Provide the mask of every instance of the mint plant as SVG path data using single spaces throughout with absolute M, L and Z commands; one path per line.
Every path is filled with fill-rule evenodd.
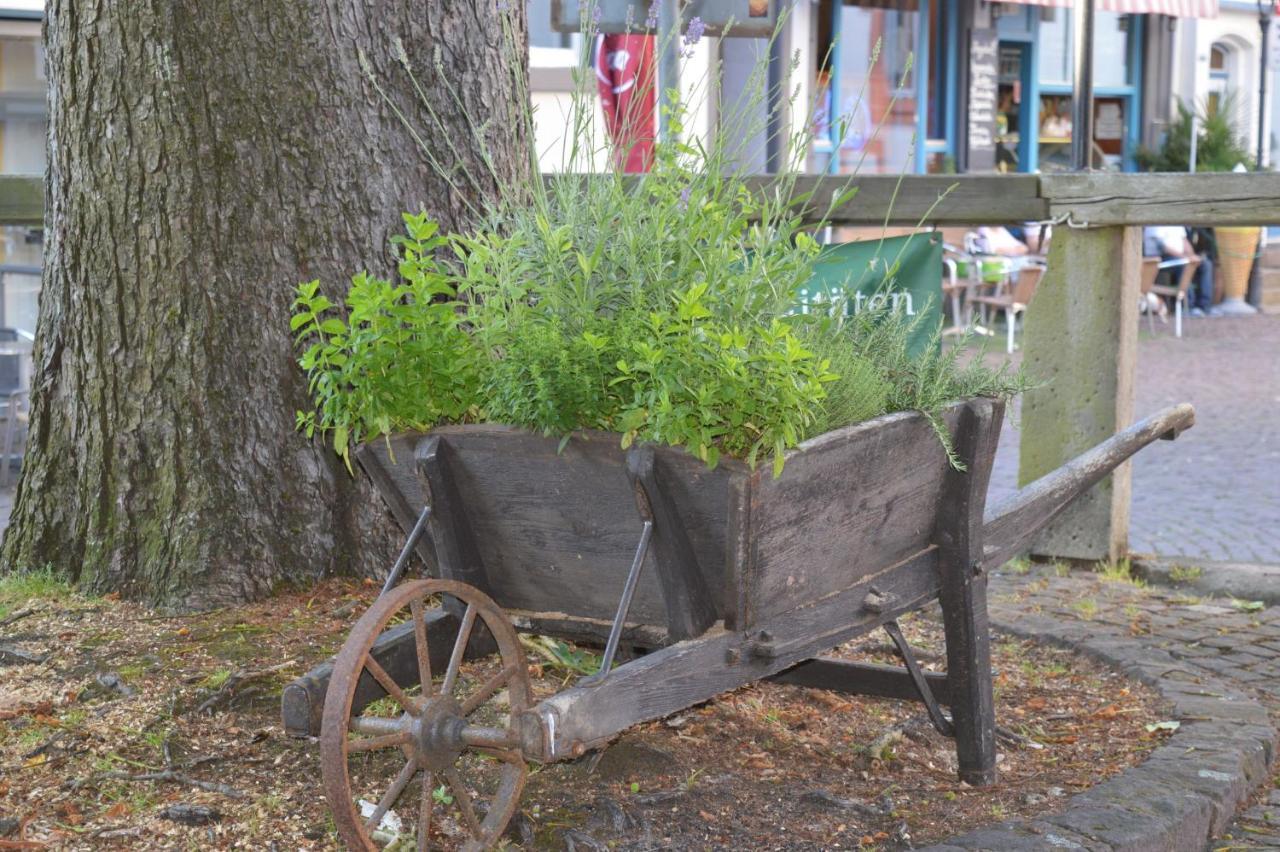
M 642 440 L 682 446 L 713 467 L 726 455 L 754 465 L 770 459 L 777 475 L 786 450 L 821 432 L 899 409 L 924 410 L 946 443 L 937 411 L 960 395 L 1012 393 L 1017 378 L 959 367 L 954 355 L 913 358 L 907 353 L 912 321 L 883 310 L 829 318 L 795 312 L 799 291 L 811 280 L 821 248 L 795 206 L 813 202 L 792 191 L 812 140 L 808 128 L 785 141 L 791 160 L 767 192 L 752 188 L 745 145 L 764 128 L 755 126 L 766 98 L 766 65 L 759 64 L 740 102 L 709 141 L 687 137 L 684 104 L 673 90 L 663 100 L 671 137 L 657 142 L 651 171 L 634 177 L 580 170 L 596 158 L 589 73 L 574 100 L 565 172 L 508 188 L 472 232 L 443 235 L 426 214 L 405 215 L 406 235 L 395 239 L 400 256 L 398 282 L 357 274 L 342 306 L 331 304 L 314 281 L 299 286 L 293 325 L 315 406 L 297 417 L 306 434 L 331 434 L 336 451 L 348 460 L 352 446 L 401 429 L 425 430 L 442 423 L 497 421 L 569 440 L 576 429 L 617 431 L 622 447 Z M 829 200 L 828 212 L 853 197 L 847 187 Z M 435 164 L 441 152 L 424 151 Z

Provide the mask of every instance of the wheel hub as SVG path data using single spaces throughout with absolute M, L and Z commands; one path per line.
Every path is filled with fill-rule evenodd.
M 461 735 L 466 723 L 460 712 L 460 704 L 451 696 L 437 696 L 429 699 L 414 724 L 413 737 L 414 745 L 421 767 L 431 771 L 441 771 L 452 766 L 461 755 L 466 745 Z

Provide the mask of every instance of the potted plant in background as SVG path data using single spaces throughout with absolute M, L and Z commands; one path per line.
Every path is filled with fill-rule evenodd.
M 1191 128 L 1196 125 L 1195 172 L 1237 172 L 1252 169 L 1255 164 L 1235 126 L 1236 98 L 1232 93 L 1214 103 L 1207 103 L 1194 112 L 1179 100 L 1177 115 L 1158 150 L 1141 149 L 1136 158 L 1144 170 L 1162 172 L 1191 172 Z M 1256 257 L 1262 229 L 1257 227 L 1220 227 L 1214 229 L 1218 272 L 1223 294 L 1222 302 L 1214 308 L 1214 314 L 1247 315 L 1257 311 L 1244 300 L 1252 267 Z

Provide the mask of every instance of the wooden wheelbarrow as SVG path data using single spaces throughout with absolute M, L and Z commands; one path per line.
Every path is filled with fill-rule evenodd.
M 964 470 L 950 464 L 932 424 L 917 412 L 890 415 L 813 438 L 788 453 L 780 478 L 729 459 L 713 470 L 681 449 L 644 445 L 622 450 L 616 433 L 578 433 L 561 449 L 558 440 L 500 426 L 456 426 L 367 444 L 357 456 L 410 538 L 380 597 L 358 622 L 337 657 L 287 687 L 283 697 L 284 726 L 294 735 L 319 735 L 326 795 L 339 832 L 352 849 L 375 849 L 390 836 L 414 834 L 419 850 L 441 845 L 477 849 L 495 844 L 518 806 L 529 763 L 576 759 L 636 724 L 663 717 L 763 677 L 846 692 L 922 700 L 938 730 L 955 738 L 960 778 L 978 786 L 996 781 L 996 757 L 985 574 L 1023 551 L 1032 537 L 1073 500 L 1154 439 L 1171 439 L 1195 421 L 1190 405 L 1176 406 L 1142 421 L 985 511 L 986 495 L 1004 404 L 980 397 L 954 404 L 941 416 Z M 605 645 L 599 673 L 535 702 L 518 631 Z M 921 671 L 895 620 L 936 600 L 942 605 L 947 657 L 946 674 Z M 901 668 L 824 658 L 818 655 L 883 625 L 905 663 Z M 396 583 L 414 551 L 427 563 L 429 579 Z M 399 821 L 412 811 L 415 827 Z

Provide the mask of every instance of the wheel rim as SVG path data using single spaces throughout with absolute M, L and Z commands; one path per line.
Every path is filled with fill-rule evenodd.
M 380 597 L 353 628 L 335 661 L 325 703 L 320 742 L 325 793 L 339 832 L 352 849 L 377 850 L 381 823 L 390 811 L 402 817 L 403 835 L 413 831 L 420 851 L 440 842 L 478 850 L 495 844 L 516 809 L 527 773 L 515 724 L 531 702 L 527 668 L 514 627 L 494 601 L 472 586 L 448 580 L 421 580 L 400 585 Z M 412 619 L 421 690 L 402 690 L 369 654 L 374 642 L 393 619 L 406 614 Z M 433 672 L 424 621 L 428 598 L 445 593 L 467 606 L 444 672 Z M 487 664 L 478 675 L 463 674 L 462 658 L 477 621 L 487 628 L 498 648 L 497 665 Z M 366 670 L 388 694 L 353 717 L 352 711 L 357 683 Z

